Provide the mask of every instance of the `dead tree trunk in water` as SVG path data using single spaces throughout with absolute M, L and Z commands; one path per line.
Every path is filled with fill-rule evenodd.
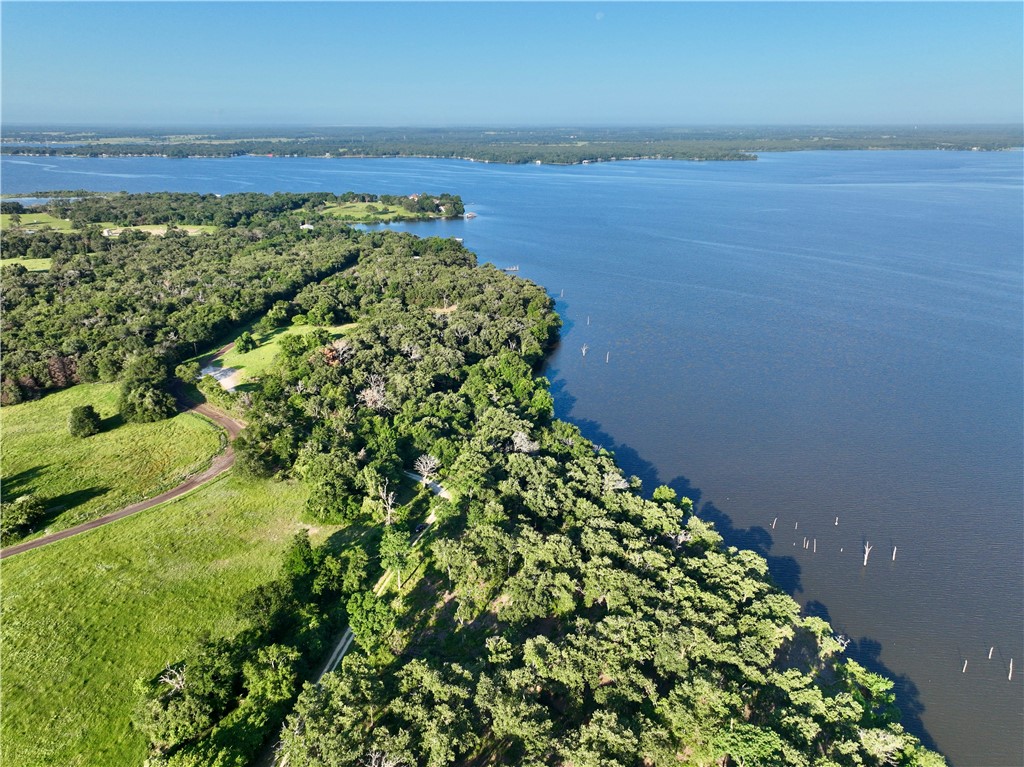
M 870 553 L 873 548 L 869 542 L 865 542 L 864 547 L 864 553 L 863 566 L 866 566 L 868 562 L 868 558 Z

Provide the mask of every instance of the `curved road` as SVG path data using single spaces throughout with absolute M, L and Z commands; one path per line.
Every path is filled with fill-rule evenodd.
M 0 559 L 43 546 L 102 526 L 176 498 L 202 485 L 230 469 L 234 462 L 234 454 L 230 441 L 235 439 L 244 427 L 244 423 L 240 422 L 208 404 L 204 403 L 189 407 L 186 412 L 196 413 L 212 421 L 224 429 L 228 433 L 229 441 L 224 451 L 215 456 L 210 466 L 204 471 L 188 478 L 176 487 L 149 499 L 128 506 L 106 515 L 70 528 L 0 550 Z

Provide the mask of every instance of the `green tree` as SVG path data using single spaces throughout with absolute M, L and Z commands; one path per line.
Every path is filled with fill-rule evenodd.
M 235 350 L 240 353 L 247 353 L 257 348 L 257 343 L 249 331 L 243 331 L 238 337 L 235 342 Z
M 196 361 L 189 361 L 178 365 L 175 369 L 175 375 L 178 379 L 187 384 L 195 384 L 199 379 L 201 375 L 201 365 Z
M 34 526 L 45 514 L 45 508 L 41 499 L 34 494 L 26 494 L 15 498 L 12 502 L 4 499 L 0 506 L 0 545 L 7 545 L 32 530 Z
M 359 646 L 369 653 L 376 652 L 394 631 L 396 616 L 390 606 L 370 591 L 364 591 L 352 595 L 346 605 L 349 618 L 349 625 Z
M 379 547 L 381 566 L 386 570 L 392 570 L 396 571 L 399 587 L 402 582 L 402 573 L 407 570 L 411 553 L 410 546 L 410 537 L 408 532 L 400 529 L 396 526 L 387 526 L 384 532 Z
M 68 427 L 69 431 L 72 436 L 83 438 L 99 433 L 101 421 L 99 415 L 91 405 L 74 406 L 69 414 Z

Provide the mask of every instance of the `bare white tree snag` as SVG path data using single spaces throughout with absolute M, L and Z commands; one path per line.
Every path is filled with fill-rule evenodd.
M 794 526 L 794 530 L 798 529 L 798 522 L 796 522 Z
M 1009 668 L 1008 681 L 1012 681 L 1013 665 L 1013 659 L 1011 658 L 1009 662 Z
M 968 661 L 965 659 L 963 664 L 962 673 L 964 673 L 966 672 L 967 664 Z
M 367 756 L 365 762 L 366 767 L 407 767 L 407 763 L 399 758 L 393 757 L 385 752 L 376 750 L 370 752 Z
M 515 431 L 511 438 L 511 443 L 512 451 L 522 453 L 531 454 L 535 452 L 539 449 L 539 442 L 530 440 L 529 435 L 522 431 Z
M 807 549 L 808 541 L 807 537 L 805 536 L 803 539 L 803 548 L 806 549 Z
M 560 294 L 560 298 L 564 298 L 564 289 L 561 289 Z
M 584 343 L 581 348 L 582 355 L 585 359 L 585 357 L 589 348 L 588 344 Z
M 773 520 L 772 524 L 771 526 L 773 530 L 776 528 L 776 524 L 778 519 L 776 516 Z
M 897 548 L 895 545 L 893 548 L 892 557 L 892 561 L 895 561 Z
M 988 659 L 991 660 L 993 655 L 994 650 L 994 646 L 991 646 L 988 655 Z
M 383 376 L 376 374 L 372 374 L 367 377 L 366 388 L 359 392 L 358 397 L 359 401 L 367 407 L 380 412 L 386 411 L 390 409 L 386 390 L 386 382 Z
M 609 361 L 610 355 L 610 352 L 606 352 L 606 365 Z
M 591 319 L 589 315 L 587 317 L 587 325 L 589 326 L 591 323 Z
M 838 526 L 839 522 L 839 518 L 837 515 L 835 518 L 835 526 Z
M 814 539 L 813 542 L 813 553 L 816 553 L 816 539 Z
M 160 682 L 167 684 L 176 691 L 180 692 L 185 686 L 186 681 L 183 667 L 178 668 L 168 665 L 163 673 L 159 678 Z
M 603 494 L 607 495 L 618 490 L 624 490 L 629 487 L 629 483 L 622 475 L 615 472 L 608 472 L 603 477 Z
M 385 525 L 390 526 L 393 520 L 393 514 L 396 503 L 396 493 L 388 490 L 389 480 L 384 479 L 381 485 L 377 486 L 377 493 L 383 507 L 385 514 Z
M 865 542 L 864 547 L 864 553 L 863 566 L 866 566 L 868 562 L 868 558 L 870 553 L 873 548 L 869 542 Z
M 426 484 L 435 476 L 440 465 L 440 460 L 430 454 L 423 454 L 417 458 L 414 464 L 414 468 L 423 478 L 423 483 Z

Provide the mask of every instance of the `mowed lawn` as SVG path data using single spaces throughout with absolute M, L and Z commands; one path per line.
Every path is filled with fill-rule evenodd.
M 318 326 L 308 325 L 293 325 L 283 328 L 279 328 L 266 335 L 253 335 L 259 345 L 251 351 L 242 354 L 233 348 L 212 363 L 210 367 L 226 370 L 230 368 L 235 371 L 230 377 L 229 384 L 235 386 L 259 378 L 272 364 L 278 352 L 281 339 L 290 335 L 303 335 L 311 332 Z M 349 324 L 326 327 L 332 338 L 338 338 L 355 325 L 354 322 Z
M 69 219 L 60 219 L 48 213 L 21 213 L 19 227 L 23 230 L 37 230 L 45 227 L 53 230 L 70 231 L 78 231 Z M 166 233 L 167 226 L 163 224 L 120 226 L 112 222 L 98 222 L 94 225 L 110 231 L 110 236 L 117 236 L 122 231 L 130 229 L 144 231 L 159 235 Z M 178 225 L 178 227 L 191 235 L 215 232 L 219 227 L 215 225 L 193 225 Z M 0 214 L 0 229 L 7 230 L 13 228 L 11 220 L 12 214 Z
M 117 384 L 82 384 L 47 395 L 42 399 L 0 409 L 0 431 L 3 439 L 0 454 L 0 469 L 7 498 L 34 491 L 42 498 L 48 512 L 45 522 L 50 531 L 63 529 L 152 496 L 179 484 L 184 478 L 205 468 L 222 446 L 222 430 L 207 420 L 187 412 L 160 422 L 144 424 L 125 424 L 117 413 Z M 102 432 L 86 438 L 71 437 L 66 426 L 71 409 L 80 405 L 93 405 L 103 420 Z
M 344 222 L 363 223 L 373 223 L 383 221 L 411 220 L 437 218 L 437 215 L 424 212 L 410 212 L 397 205 L 386 205 L 380 202 L 374 203 L 357 202 L 353 201 L 327 205 L 322 209 L 323 213 L 337 218 Z
M 46 765 L 112 767 L 142 764 L 147 744 L 130 726 L 135 679 L 154 676 L 168 663 L 178 660 L 202 632 L 225 637 L 238 631 L 233 608 L 241 593 L 278 575 L 282 553 L 297 530 L 307 490 L 299 483 L 246 480 L 229 473 L 183 498 L 76 537 L 5 559 L 0 568 L 0 635 L 4 657 L 0 671 L 0 764 L 39 767 Z M 326 526 L 312 532 L 317 542 L 339 528 Z
M 42 271 L 48 271 L 52 263 L 52 258 L 13 258 L 9 259 L 4 259 L 0 260 L 0 266 L 5 266 L 11 264 L 22 264 L 29 272 Z
M 73 228 L 70 220 L 58 218 L 48 213 L 24 213 L 18 214 L 20 218 L 19 226 L 23 229 L 36 229 L 44 226 L 54 230 L 70 230 Z M 11 218 L 13 214 L 0 214 L 0 229 L 6 230 L 12 228 Z

